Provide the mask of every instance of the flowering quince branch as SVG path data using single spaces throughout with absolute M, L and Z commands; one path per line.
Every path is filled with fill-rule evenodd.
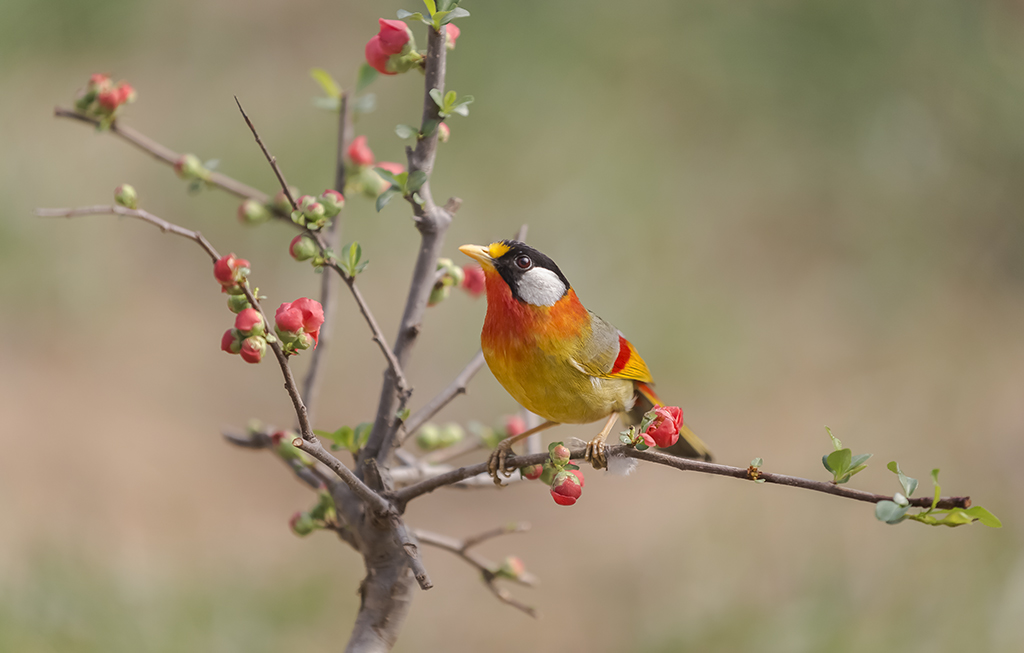
M 504 578 L 525 586 L 535 586 L 538 580 L 534 575 L 526 571 L 521 561 L 517 557 L 509 556 L 500 566 L 470 550 L 486 540 L 503 535 L 528 531 L 531 526 L 527 523 L 519 523 L 497 528 L 462 540 L 420 529 L 415 529 L 415 534 L 421 543 L 448 551 L 456 555 L 478 570 L 485 585 L 499 600 L 535 618 L 539 616 L 534 608 L 514 599 L 507 590 L 497 585 L 496 580 Z

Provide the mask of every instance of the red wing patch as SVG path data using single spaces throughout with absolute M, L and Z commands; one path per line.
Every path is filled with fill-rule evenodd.
M 601 376 L 605 378 L 621 378 L 644 382 L 651 382 L 652 378 L 646 364 L 629 341 L 619 335 L 619 350 L 615 360 L 609 372 Z
M 620 335 L 619 338 L 619 353 L 609 373 L 615 375 L 625 368 L 631 356 L 631 352 L 632 348 L 626 339 Z

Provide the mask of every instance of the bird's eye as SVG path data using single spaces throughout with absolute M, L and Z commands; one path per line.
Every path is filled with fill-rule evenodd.
M 521 255 L 515 259 L 515 262 L 518 267 L 523 270 L 528 270 L 533 264 L 533 263 L 529 256 Z

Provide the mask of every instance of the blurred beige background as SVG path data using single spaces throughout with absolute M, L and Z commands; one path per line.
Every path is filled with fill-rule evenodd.
M 466 565 L 435 549 L 425 553 L 436 588 L 417 597 L 397 651 L 766 651 L 1016 651 L 1024 634 L 1024 572 L 1021 461 L 1024 456 L 1024 9 L 1019 2 L 660 1 L 564 3 L 467 1 L 459 45 L 449 60 L 449 87 L 478 98 L 440 151 L 433 192 L 465 199 L 446 248 L 506 236 L 528 221 L 531 242 L 556 259 L 587 306 L 619 326 L 646 356 L 665 398 L 679 405 L 722 462 L 742 465 L 761 455 L 768 470 L 824 479 L 825 423 L 855 451 L 876 455 L 851 486 L 889 493 L 899 488 L 884 464 L 894 458 L 930 492 L 929 469 L 939 466 L 946 493 L 968 493 L 1003 519 L 1004 529 L 883 526 L 865 505 L 816 494 L 646 467 L 629 479 L 588 472 L 585 496 L 572 510 L 556 506 L 538 484 L 497 491 L 438 492 L 411 505 L 409 522 L 458 537 L 513 520 L 530 520 L 535 530 L 485 545 L 489 557 L 519 554 L 544 585 L 514 592 L 546 615 L 537 622 L 496 602 Z M 290 409 L 274 365 L 249 366 L 218 351 L 220 334 L 232 322 L 199 248 L 143 225 L 106 217 L 42 222 L 32 208 L 107 203 L 117 183 L 135 184 L 147 209 L 206 234 L 218 248 L 250 258 L 260 288 L 275 303 L 316 292 L 318 278 L 286 256 L 290 230 L 282 224 L 244 230 L 234 219 L 235 199 L 213 190 L 191 197 L 171 171 L 112 137 L 51 116 L 97 70 L 132 81 L 140 95 L 123 120 L 171 148 L 221 160 L 221 171 L 272 192 L 276 184 L 231 101 L 237 93 L 294 184 L 317 193 L 332 180 L 334 117 L 312 107 L 309 67 L 324 66 L 349 86 L 377 20 L 415 2 L 6 0 L 0 5 L 0 555 L 0 651 L 339 651 L 354 619 L 361 560 L 327 534 L 299 540 L 286 528 L 289 516 L 312 497 L 272 457 L 228 448 L 217 431 L 253 417 L 286 425 Z M 377 215 L 368 202 L 353 198 L 346 213 L 345 240 L 359 239 L 371 263 L 360 284 L 390 338 L 395 330 L 418 238 L 398 201 Z M 348 295 L 344 297 L 318 427 L 368 420 L 379 390 L 381 363 Z M 485 304 L 460 294 L 430 311 L 411 370 L 417 408 L 458 371 L 475 351 Z M 356 124 L 382 160 L 402 160 L 394 125 L 419 120 L 421 80 L 413 74 L 376 81 L 379 109 Z M 441 418 L 490 422 L 516 406 L 485 371 Z M 565 429 L 557 437 L 590 436 L 592 429 Z

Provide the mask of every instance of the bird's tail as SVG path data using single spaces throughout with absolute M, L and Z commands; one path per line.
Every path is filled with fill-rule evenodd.
M 712 461 L 712 455 L 708 448 L 698 436 L 684 424 L 680 430 L 680 438 L 675 444 L 661 450 L 667 453 L 681 457 L 702 459 L 708 461 Z M 627 413 L 627 424 L 639 424 L 644 414 L 656 406 L 664 405 L 649 385 L 641 382 L 635 382 L 635 402 L 633 408 Z

